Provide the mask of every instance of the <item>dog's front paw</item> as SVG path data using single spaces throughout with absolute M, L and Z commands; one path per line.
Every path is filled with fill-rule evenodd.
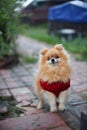
M 50 108 L 50 112 L 57 112 L 57 108 L 58 107 L 54 106 Z
M 39 102 L 38 107 L 37 105 L 37 109 L 41 109 L 43 106 L 42 102 Z
M 65 105 L 63 104 L 59 104 L 59 110 L 62 111 L 66 110 Z

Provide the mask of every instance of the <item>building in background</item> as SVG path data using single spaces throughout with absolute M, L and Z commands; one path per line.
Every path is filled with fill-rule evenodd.
M 71 0 L 34 0 L 25 7 L 21 10 L 21 20 L 23 23 L 34 24 L 45 22 L 47 21 L 48 13 L 48 9 L 53 6 L 65 3 L 66 2 Z

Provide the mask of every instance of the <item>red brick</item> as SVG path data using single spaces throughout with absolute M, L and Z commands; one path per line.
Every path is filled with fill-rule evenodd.
M 10 89 L 11 93 L 15 96 L 20 95 L 22 95 L 25 94 L 23 95 L 27 94 L 31 94 L 31 91 L 26 87 L 20 87 L 18 88 Z
M 34 114 L 43 113 L 43 110 L 41 109 L 37 110 L 39 109 L 34 109 L 36 110 L 30 110 L 25 112 L 25 115 L 29 116 L 30 115 Z
M 32 104 L 30 103 L 32 102 L 25 100 L 21 102 L 21 106 L 26 107 L 26 106 L 30 106 Z
M 25 64 L 24 67 L 29 70 L 30 69 L 32 69 L 33 65 L 35 68 L 35 65 L 33 64 Z
M 0 83 L 2 80 L 2 78 L 0 74 Z
M 5 78 L 5 82 L 15 82 L 19 81 L 18 77 L 13 77 L 9 78 Z
M 23 76 L 21 77 L 22 81 L 27 82 L 32 81 L 32 77 L 28 75 L 29 76 Z
M 4 70 L 0 70 L 0 74 L 1 74 L 3 78 L 11 78 L 11 70 L 6 70 L 2 69 Z
M 14 95 L 14 99 L 15 98 L 17 102 L 25 101 L 26 100 L 30 100 L 30 98 L 29 94 L 28 94 L 24 93 L 26 94 L 18 94 Z
M 72 130 L 68 127 L 60 126 L 62 127 L 53 128 L 52 130 Z
M 68 98 L 68 102 L 73 105 L 79 102 L 83 101 L 82 97 L 77 94 L 78 93 L 72 92 L 74 93 L 70 93 Z
M 73 81 L 71 78 L 71 85 L 72 89 L 74 85 L 75 86 L 79 84 L 78 82 L 73 79 Z
M 12 95 L 9 91 L 8 89 L 3 89 L 5 90 L 1 90 L 1 96 L 4 98 L 11 98 L 12 96 Z
M 26 101 L 24 100 L 29 101 L 30 101 L 36 98 L 34 95 L 25 93 L 23 94 L 18 94 L 14 95 L 13 93 L 15 99 L 16 99 L 17 102 Z
M 22 101 L 22 97 L 21 99 L 20 95 L 14 95 L 14 98 L 18 103 Z
M 51 130 L 72 130 L 70 128 L 65 126 L 66 127 L 62 126 L 60 127 L 54 128 Z
M 79 85 L 73 86 L 72 90 L 73 89 L 76 93 L 77 92 L 87 91 L 87 83 L 84 83 Z
M 86 101 L 84 104 L 84 100 L 82 104 L 78 104 L 76 105 L 74 110 L 75 112 L 78 116 L 79 118 L 82 112 L 87 113 L 87 108 L 86 110 L 87 106 L 87 105 Z M 77 101 L 77 103 L 78 103 L 78 102 Z
M 8 87 L 4 82 L 0 82 L 0 90 L 3 89 L 9 88 Z
M 24 84 L 23 83 L 19 81 L 20 82 L 13 81 L 15 82 L 11 81 L 9 81 L 5 83 L 8 85 L 8 88 L 18 88 L 24 86 Z
M 38 103 L 38 100 L 36 99 L 32 101 L 31 106 L 32 107 L 37 107 Z
M 55 128 L 60 127 L 61 129 L 58 130 L 63 130 L 62 128 L 68 128 L 65 130 L 70 130 L 68 127 L 60 117 L 61 116 L 59 116 L 55 113 L 40 113 L 38 114 L 34 114 L 26 116 L 13 119 L 8 119 L 4 121 L 1 121 L 0 124 L 0 130 L 26 130 L 24 129 L 29 130 L 43 130 Z

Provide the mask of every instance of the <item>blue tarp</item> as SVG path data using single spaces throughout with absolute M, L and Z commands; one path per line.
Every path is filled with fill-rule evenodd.
M 77 0 L 75 1 L 67 2 L 63 4 L 56 6 L 52 6 L 54 7 L 49 8 L 48 15 L 48 20 L 52 20 L 55 21 L 55 20 L 59 21 L 72 22 L 87 23 L 87 3 L 86 2 L 78 1 Z

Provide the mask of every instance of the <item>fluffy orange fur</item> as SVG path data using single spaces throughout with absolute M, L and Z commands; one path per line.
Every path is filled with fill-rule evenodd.
M 36 91 L 37 95 L 39 94 L 42 89 L 40 85 L 40 79 L 42 79 L 44 81 L 48 81 L 48 83 L 50 83 L 60 81 L 67 82 L 70 77 L 72 69 L 71 70 L 71 66 L 69 62 L 69 57 L 67 53 L 61 44 L 57 44 L 59 45 L 55 45 L 53 48 L 49 49 L 45 48 L 46 49 L 41 50 L 40 55 L 41 53 L 39 61 L 39 67 L 38 72 L 36 78 Z M 50 65 L 47 63 L 47 59 L 50 58 L 55 58 L 55 56 L 58 56 L 59 58 L 58 64 L 57 62 L 56 65 Z

